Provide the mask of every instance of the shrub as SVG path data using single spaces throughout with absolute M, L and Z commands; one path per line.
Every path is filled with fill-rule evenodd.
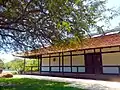
M 3 78 L 9 78 L 13 77 L 13 74 L 11 73 L 2 73 L 1 75 L 0 73 L 0 77 Z
M 18 72 L 16 71 L 12 72 L 10 72 L 14 75 L 18 74 Z

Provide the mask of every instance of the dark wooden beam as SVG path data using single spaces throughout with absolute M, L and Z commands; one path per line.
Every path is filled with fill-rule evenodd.
M 60 63 L 61 65 L 60 58 L 60 52 L 59 54 L 59 73 L 60 71 L 61 68 L 60 67 L 61 67 Z
M 64 75 L 64 56 L 62 51 L 62 72 Z
M 26 64 L 25 66 L 26 62 L 26 59 L 24 57 L 24 67 L 23 70 L 25 75 L 25 68 Z
M 49 70 L 51 73 L 51 55 L 49 55 Z
M 70 61 L 71 73 L 72 71 L 72 52 L 70 52 Z
M 38 62 L 38 71 L 40 71 L 40 58 L 41 57 L 37 56 Z
M 85 53 L 81 55 L 83 55 L 87 54 L 86 53 L 85 49 L 84 52 Z
M 31 75 L 32 73 L 32 69 L 33 67 L 31 65 Z
M 77 68 L 77 74 L 78 72 L 78 66 Z
M 39 56 L 40 60 L 40 74 L 42 70 L 42 55 Z
M 100 67 L 102 70 L 102 74 L 103 72 L 103 66 L 102 68 L 103 64 L 102 61 L 103 63 L 102 58 L 102 51 L 100 47 L 100 57 L 101 67 Z

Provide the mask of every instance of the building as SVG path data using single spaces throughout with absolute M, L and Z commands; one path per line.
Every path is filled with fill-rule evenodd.
M 74 48 L 66 48 L 59 50 L 61 49 L 55 49 L 54 47 L 50 47 L 42 48 L 38 50 L 34 50 L 27 53 L 27 52 L 22 55 L 21 53 L 20 57 L 27 58 L 37 58 L 38 60 L 38 66 L 26 66 L 24 67 L 31 67 L 31 71 L 29 72 L 24 72 L 27 74 L 39 74 L 43 75 L 62 76 L 71 76 L 72 77 L 76 75 L 95 74 L 95 75 L 102 74 L 102 75 L 105 74 L 109 75 L 114 74 L 119 75 L 120 73 L 120 34 L 110 34 L 112 35 L 108 35 L 96 37 L 88 39 L 81 45 Z M 33 68 L 35 67 L 39 68 L 37 72 L 32 72 L 32 68 Z M 25 65 L 25 63 L 23 64 Z

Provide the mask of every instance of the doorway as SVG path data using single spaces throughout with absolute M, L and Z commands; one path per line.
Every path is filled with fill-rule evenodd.
M 87 53 L 89 54 L 85 54 L 85 72 L 89 74 L 101 74 L 102 72 L 102 62 L 101 53 Z

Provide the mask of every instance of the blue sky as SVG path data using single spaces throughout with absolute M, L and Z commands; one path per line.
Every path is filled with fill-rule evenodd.
M 116 8 L 116 9 L 120 7 L 120 0 L 108 0 L 106 6 L 109 8 Z M 111 24 L 112 26 L 110 27 L 114 28 L 116 25 L 117 27 L 120 22 L 120 16 L 118 17 L 117 17 L 112 20 L 111 19 Z
M 117 8 L 120 7 L 120 0 L 108 0 L 106 6 L 106 7 L 110 8 L 115 7 Z M 10 54 L 0 54 L 0 58 L 4 58 L 6 60 L 3 62 L 7 62 L 14 59 L 14 57 Z M 118 26 L 118 23 L 120 23 L 120 16 L 118 17 L 117 17 L 112 20 L 111 21 L 111 28 L 115 28 L 113 27 Z

